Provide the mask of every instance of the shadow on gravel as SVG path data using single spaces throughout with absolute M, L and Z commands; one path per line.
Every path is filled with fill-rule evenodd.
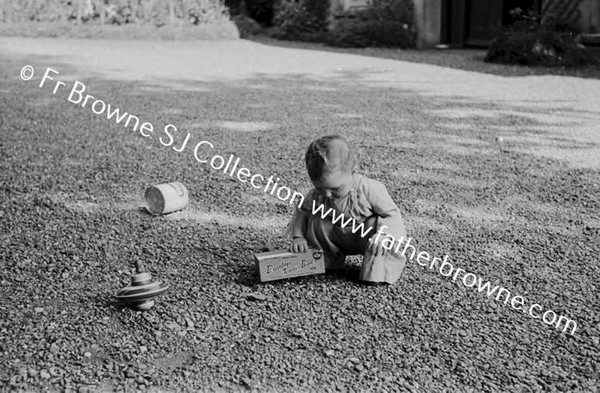
M 129 388 L 149 385 L 177 389 L 238 389 L 245 385 L 259 390 L 308 389 L 317 386 L 345 389 L 482 390 L 591 390 L 595 385 L 598 326 L 598 210 L 598 167 L 590 160 L 599 142 L 587 126 L 599 119 L 599 113 L 574 111 L 556 101 L 543 107 L 513 102 L 504 103 L 420 95 L 409 89 L 362 84 L 362 75 L 344 74 L 332 80 L 316 80 L 298 75 L 277 78 L 262 76 L 236 82 L 179 82 L 128 82 L 82 77 L 89 93 L 154 125 L 150 138 L 68 102 L 65 92 L 53 96 L 51 90 L 17 79 L 24 59 L 2 60 L 0 106 L 4 123 L 0 124 L 0 211 L 2 279 L 0 382 L 15 389 L 63 388 L 111 383 Z M 397 286 L 374 288 L 354 283 L 355 267 L 342 277 L 320 276 L 257 285 L 252 255 L 262 243 L 286 244 L 282 233 L 293 206 L 196 160 L 192 147 L 204 139 L 215 147 L 201 150 L 203 157 L 235 155 L 250 172 L 274 177 L 293 190 L 309 188 L 302 162 L 305 145 L 319 135 L 340 132 L 358 149 L 359 169 L 384 183 L 403 211 L 414 246 L 436 256 L 449 255 L 454 264 L 510 291 L 578 323 L 574 337 L 412 262 Z M 87 307 L 43 312 L 44 302 L 69 297 L 69 282 L 93 282 L 105 293 L 115 293 L 127 281 L 134 260 L 142 260 L 155 277 L 173 286 L 151 311 L 137 314 L 95 294 Z M 147 185 L 180 180 L 190 189 L 194 217 L 149 217 L 135 201 Z M 162 146 L 159 140 L 167 123 L 177 126 L 172 147 Z M 155 360 L 183 354 L 197 357 L 173 367 Z M 79 72 L 46 57 L 34 63 L 55 66 L 64 76 Z M 105 352 L 107 361 L 84 354 L 81 342 Z M 267 297 L 265 302 L 249 302 L 244 296 L 249 287 Z M 36 375 L 57 366 L 57 376 L 45 379 Z M 182 146 L 189 132 L 190 144 L 179 153 L 172 148 Z M 77 296 L 85 296 L 85 288 L 76 286 Z

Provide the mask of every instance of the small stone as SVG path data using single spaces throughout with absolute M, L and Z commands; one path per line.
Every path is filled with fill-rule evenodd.
M 27 372 L 29 376 L 33 378 L 37 376 L 38 374 L 38 372 L 34 369 L 30 367 L 30 368 L 27 369 Z
M 252 387 L 253 384 L 251 379 L 245 377 L 243 378 L 242 379 L 242 383 L 249 387 Z
M 137 383 L 141 385 L 142 384 L 146 384 L 146 380 L 141 376 L 138 376 L 137 381 Z
M 48 379 L 52 376 L 48 373 L 49 372 L 45 370 L 41 370 L 40 375 L 41 378 L 46 379 Z
M 246 294 L 246 298 L 249 300 L 258 301 L 266 301 L 267 299 L 267 298 L 264 294 L 258 293 L 255 292 L 255 293 Z
M 333 350 L 328 350 L 324 352 L 325 356 L 330 357 L 331 357 L 335 355 L 335 351 Z
M 86 358 L 91 358 L 92 356 L 93 355 L 89 352 L 85 352 L 84 355 Z
M 276 250 L 276 246 L 275 244 L 271 242 L 268 242 L 264 244 L 261 250 L 261 251 L 266 252 L 272 251 Z
M 36 313 L 40 313 L 44 311 L 44 308 L 42 307 L 38 307 L 34 308 L 34 310 Z
M 144 353 L 148 351 L 146 350 L 148 350 L 146 346 L 141 346 L 140 348 L 140 352 Z
M 360 361 L 359 359 L 355 357 L 352 357 L 348 359 L 350 362 L 357 364 L 361 362 Z
M 359 371 L 359 372 L 364 370 L 364 366 L 359 363 L 360 364 L 356 364 L 355 367 L 356 370 Z

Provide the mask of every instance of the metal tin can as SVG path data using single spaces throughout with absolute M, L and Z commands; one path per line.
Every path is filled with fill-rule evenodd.
M 145 198 L 148 210 L 151 214 L 156 215 L 166 214 L 180 210 L 186 207 L 189 202 L 189 193 L 185 185 L 179 182 L 172 182 L 148 187 L 145 192 Z

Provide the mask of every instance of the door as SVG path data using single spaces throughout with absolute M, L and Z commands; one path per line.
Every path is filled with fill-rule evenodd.
M 513 21 L 510 11 L 518 7 L 525 11 L 533 9 L 540 13 L 541 0 L 442 0 L 442 42 L 457 47 L 466 46 L 474 46 L 487 47 L 501 27 L 508 27 Z
M 503 15 L 503 0 L 488 0 L 484 1 L 478 0 L 472 0 L 467 2 L 467 21 L 468 19 L 466 38 L 466 45 L 473 46 L 488 46 L 490 42 L 502 27 Z

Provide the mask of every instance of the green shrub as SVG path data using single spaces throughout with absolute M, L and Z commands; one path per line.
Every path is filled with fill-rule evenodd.
M 519 8 L 510 13 L 515 17 L 516 22 L 498 34 L 492 41 L 485 58 L 485 62 L 491 62 L 526 65 L 531 66 L 581 66 L 594 63 L 595 61 L 582 45 L 578 43 L 576 34 L 567 28 L 573 23 L 567 19 L 544 17 L 532 11 L 524 13 Z
M 229 16 L 228 9 L 222 0 L 215 1 L 195 0 L 185 0 L 178 16 L 182 16 L 182 19 L 187 19 L 195 25 L 211 23 L 218 23 L 224 21 L 229 20 Z
M 360 47 L 375 46 L 390 47 L 411 48 L 416 46 L 417 35 L 414 23 L 414 5 L 412 0 L 375 0 L 370 8 L 345 15 L 336 23 L 335 28 L 329 33 L 328 44 L 343 47 Z
M 413 27 L 415 22 L 415 13 L 413 0 L 373 0 L 372 6 L 357 13 L 358 18 L 367 21 L 393 21 Z
M 411 48 L 416 45 L 416 35 L 414 31 L 410 29 L 408 25 L 392 21 L 358 20 L 344 20 L 330 34 L 327 43 L 333 46 L 344 47 L 388 47 Z
M 128 0 L 114 0 L 107 3 L 105 3 L 103 10 L 97 9 L 98 17 L 100 12 L 104 12 L 105 16 L 104 23 L 111 24 L 120 25 L 134 23 L 138 20 L 138 15 Z M 166 9 L 162 13 L 153 6 L 152 12 L 143 17 L 151 17 L 154 24 L 159 25 L 163 25 L 167 23 L 168 15 Z
M 492 62 L 527 65 L 532 66 L 580 66 L 593 63 L 593 59 L 584 48 L 578 44 L 574 36 L 570 33 L 563 33 L 539 29 L 531 31 L 504 31 L 492 41 L 485 58 L 485 62 Z
M 275 38 L 292 40 L 315 41 L 320 40 L 327 27 L 329 4 L 329 0 L 305 0 L 291 3 L 283 1 L 279 3 L 276 9 L 273 21 L 274 27 L 269 34 Z
M 251 18 L 243 14 L 239 14 L 231 18 L 232 22 L 237 26 L 239 32 L 240 38 L 246 38 L 251 36 L 256 35 L 262 32 L 262 28 L 258 22 Z
M 16 22 L 20 21 L 45 22 L 52 22 L 69 19 L 76 17 L 76 10 L 69 0 L 31 0 L 29 1 L 0 1 L 0 22 Z M 93 4 L 91 0 L 83 2 L 81 9 L 81 16 L 86 19 L 93 16 Z
M 27 22 L 15 23 L 0 23 L 0 36 L 43 37 L 86 38 L 99 38 L 133 40 L 234 40 L 239 38 L 237 27 L 230 21 L 200 25 L 193 25 L 189 24 L 180 26 L 172 25 L 157 27 L 150 24 L 135 24 L 113 25 L 84 24 L 80 26 L 66 22 L 49 22 L 31 23 Z
M 13 0 L 9 1 L 0 1 L 0 21 L 11 23 L 30 21 L 37 22 L 57 22 L 77 20 L 84 23 L 100 24 L 114 24 L 119 25 L 135 23 L 145 23 L 160 26 L 168 24 L 196 24 L 218 23 L 229 20 L 228 10 L 223 0 L 81 0 L 81 2 L 72 0 L 35 0 L 21 1 Z
M 308 16 L 310 20 L 310 26 L 313 32 L 319 32 L 326 31 L 328 26 L 329 15 L 330 9 L 330 0 L 303 0 L 305 11 Z

